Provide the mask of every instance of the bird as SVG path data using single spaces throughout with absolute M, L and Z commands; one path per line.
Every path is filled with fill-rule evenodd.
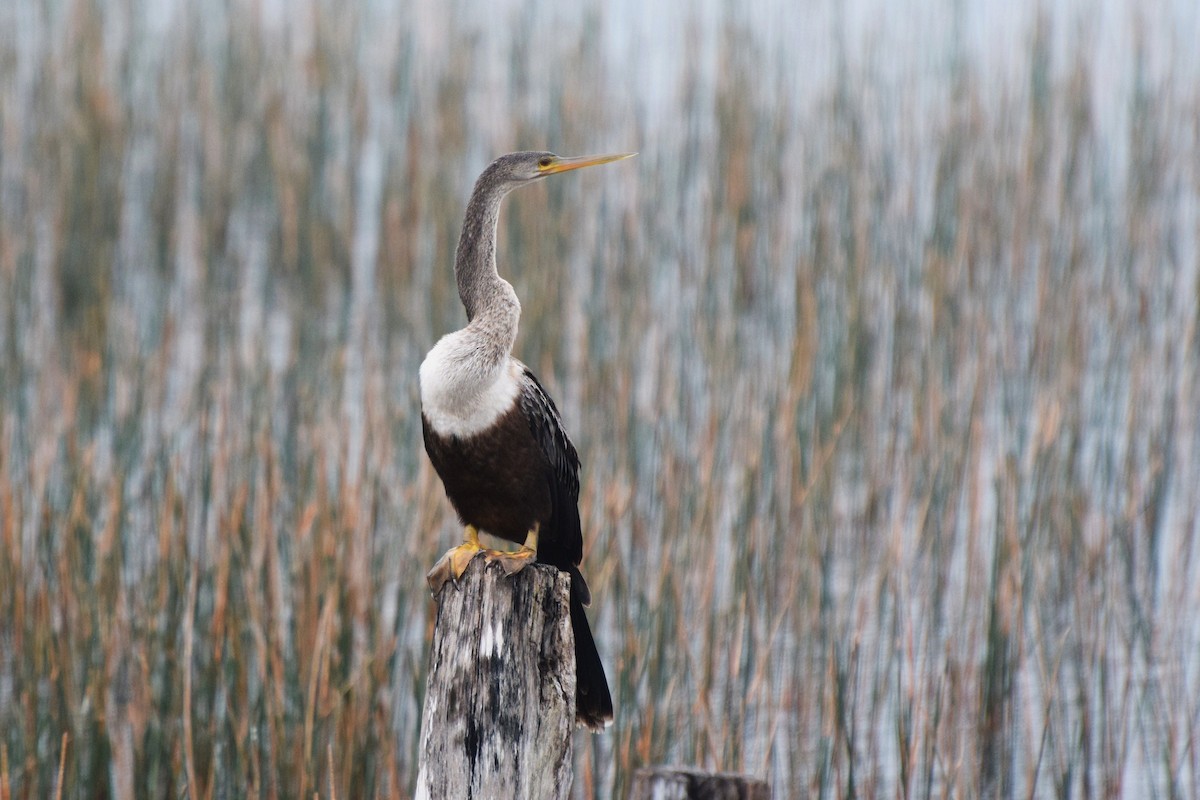
M 419 370 L 422 429 L 426 451 L 464 528 L 464 543 L 450 550 L 429 572 L 428 581 L 435 596 L 450 580 L 456 583 L 472 560 L 481 553 L 500 562 L 510 575 L 534 562 L 552 565 L 570 576 L 569 604 L 576 663 L 576 723 L 597 732 L 613 721 L 613 703 L 604 670 L 584 609 L 591 601 L 590 589 L 580 570 L 584 546 L 578 505 L 580 460 L 553 400 L 530 369 L 512 355 L 522 306 L 511 284 L 499 276 L 496 260 L 497 229 L 501 202 L 509 192 L 553 175 L 630 158 L 635 152 L 570 158 L 547 152 L 514 152 L 497 158 L 478 176 L 466 208 L 454 264 L 458 293 L 467 315 L 467 326 L 443 336 L 429 351 Z M 519 545 L 512 553 L 484 551 L 478 537 L 481 531 Z

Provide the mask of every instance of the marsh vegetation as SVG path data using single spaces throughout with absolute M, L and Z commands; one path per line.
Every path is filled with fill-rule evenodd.
M 768 776 L 780 797 L 1200 797 L 1200 544 L 1200 63 L 1200 13 L 1188 3 L 1007 4 L 1001 12 L 954 3 L 828 4 L 799 13 L 781 0 L 739 11 L 715 1 L 675 10 L 623 1 L 566 9 L 542 0 L 408 4 L 42 0 L 0 7 L 0 797 L 406 797 L 412 785 L 432 608 L 423 573 L 460 533 L 422 450 L 415 371 L 437 336 L 463 323 L 450 268 L 463 205 L 477 171 L 501 151 L 545 147 L 564 154 L 640 149 L 628 168 L 587 171 L 514 195 L 503 213 L 499 262 L 525 307 L 518 351 L 556 397 L 583 459 L 582 506 L 594 627 L 619 711 L 607 735 L 577 737 L 575 796 L 622 797 L 635 767 L 674 762 Z

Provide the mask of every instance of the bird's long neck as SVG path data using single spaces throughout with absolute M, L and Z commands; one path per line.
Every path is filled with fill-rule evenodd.
M 455 272 L 460 298 L 465 308 L 469 323 L 463 334 L 473 339 L 478 359 L 495 364 L 508 357 L 516 337 L 520 306 L 512 287 L 498 275 L 495 254 L 500 202 L 508 191 L 491 180 L 489 172 L 485 172 L 476 185 L 468 204 L 456 254 Z
M 455 271 L 458 290 L 469 321 L 473 321 L 478 314 L 487 312 L 490 306 L 502 292 L 502 283 L 497 270 L 495 252 L 500 203 L 505 193 L 501 188 L 486 181 L 486 173 L 478 181 L 468 203 L 456 254 Z

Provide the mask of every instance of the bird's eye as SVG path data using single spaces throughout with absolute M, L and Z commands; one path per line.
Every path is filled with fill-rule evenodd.
M 539 159 L 539 166 L 542 168 L 547 168 L 553 163 L 553 159 L 549 156 L 544 156 Z

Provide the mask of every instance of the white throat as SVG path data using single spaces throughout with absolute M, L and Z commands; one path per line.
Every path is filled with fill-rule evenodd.
M 479 344 L 471 329 L 467 328 L 446 335 L 432 348 L 421 365 L 419 375 L 422 410 L 433 430 L 440 435 L 466 437 L 481 433 L 514 407 L 520 388 L 521 365 L 505 353 L 503 359 L 495 360 L 480 357 Z

